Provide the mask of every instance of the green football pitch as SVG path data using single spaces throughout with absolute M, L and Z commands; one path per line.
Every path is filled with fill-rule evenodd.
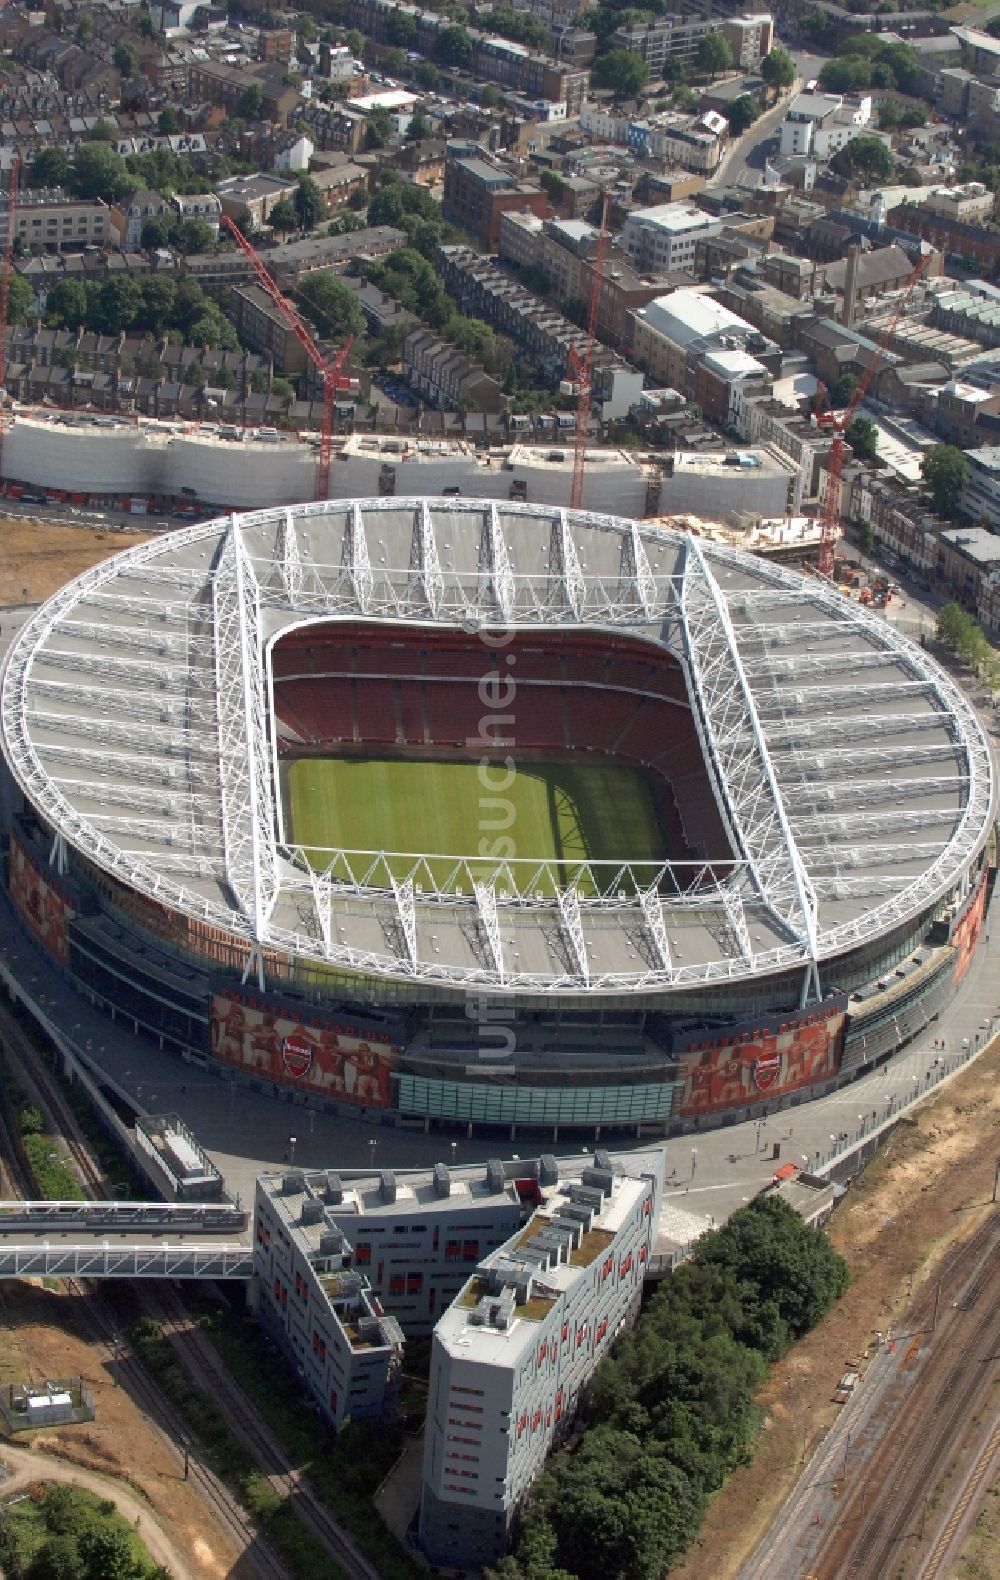
M 526 863 L 514 868 L 516 887 L 540 886 L 532 864 L 542 860 L 560 864 L 560 881 L 565 883 L 579 862 L 602 861 L 642 864 L 639 880 L 652 881 L 654 870 L 670 853 L 652 782 L 642 769 L 600 761 L 592 763 L 535 762 L 518 764 L 508 785 L 508 772 L 498 763 L 481 774 L 477 762 L 334 757 L 299 759 L 286 769 L 285 804 L 292 843 L 302 846 L 313 865 L 326 867 L 330 858 L 321 852 L 339 849 L 401 854 L 391 865 L 400 878 L 412 869 L 412 855 L 425 854 L 435 882 L 446 886 L 455 856 L 471 860 L 475 876 L 486 880 L 500 858 Z

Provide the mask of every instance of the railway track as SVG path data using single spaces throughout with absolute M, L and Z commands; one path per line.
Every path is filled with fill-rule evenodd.
M 998 1424 L 981 1450 L 961 1492 L 936 1539 L 929 1555 L 919 1570 L 915 1580 L 938 1580 L 952 1543 L 973 1502 L 980 1496 L 984 1482 L 1000 1451 L 1000 1424 Z
M 918 1523 L 922 1535 L 930 1502 L 947 1472 L 954 1447 L 975 1410 L 977 1400 L 992 1388 L 1000 1331 L 1000 1257 L 997 1253 L 998 1227 L 994 1216 L 969 1240 L 942 1275 L 942 1284 L 951 1294 L 931 1350 L 905 1392 L 897 1381 L 894 1418 L 872 1457 L 861 1466 L 838 1511 L 836 1523 L 809 1568 L 817 1580 L 880 1580 L 896 1570 Z M 928 1320 L 938 1297 L 933 1285 L 916 1305 Z
M 291 1580 L 285 1565 L 260 1528 L 231 1491 L 209 1467 L 192 1441 L 183 1417 L 164 1396 L 138 1359 L 122 1351 L 118 1327 L 102 1296 L 88 1282 L 68 1278 L 65 1286 L 83 1298 L 82 1319 L 105 1349 L 109 1368 L 128 1389 L 181 1468 L 187 1463 L 188 1477 L 221 1526 L 242 1553 L 242 1562 L 262 1580 Z
M 253 1404 L 229 1375 L 213 1346 L 191 1320 L 178 1294 L 168 1283 L 144 1290 L 145 1305 L 181 1351 L 182 1362 L 218 1405 L 229 1426 L 259 1464 L 277 1492 L 295 1499 L 295 1512 L 328 1553 L 355 1580 L 379 1580 L 378 1572 L 332 1515 L 271 1434 Z M 117 1364 L 128 1378 L 134 1395 L 182 1461 L 187 1457 L 191 1479 L 264 1580 L 286 1580 L 288 1570 L 239 1501 L 193 1449 L 183 1418 L 163 1395 L 137 1359 L 118 1356 Z M 57 1129 L 90 1197 L 107 1200 L 109 1193 L 103 1175 L 54 1077 L 32 1054 L 17 1023 L 0 1014 L 9 1043 L 14 1043 L 25 1081 Z M 91 1324 L 104 1345 L 112 1344 L 118 1329 L 102 1295 L 88 1281 L 66 1280 L 68 1286 L 87 1296 Z
M 233 1432 L 260 1464 L 276 1492 L 293 1499 L 300 1519 L 333 1558 L 352 1576 L 352 1580 L 379 1580 L 379 1572 L 345 1532 L 260 1417 L 255 1405 L 230 1375 L 213 1345 L 194 1323 L 174 1290 L 167 1286 L 158 1290 L 155 1298 L 164 1332 L 181 1351 L 185 1368 L 219 1404 Z

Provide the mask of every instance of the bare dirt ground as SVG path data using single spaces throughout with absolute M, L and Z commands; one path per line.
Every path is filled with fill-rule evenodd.
M 111 555 L 146 540 L 149 534 L 111 531 L 30 518 L 0 516 L 0 603 L 40 602 L 52 595 L 65 583 Z
M 999 1043 L 897 1127 L 889 1142 L 837 1208 L 830 1224 L 830 1238 L 849 1262 L 854 1282 L 826 1320 L 775 1367 L 759 1399 L 765 1418 L 754 1463 L 737 1471 L 714 1501 L 697 1544 L 684 1563 L 671 1572 L 672 1580 L 731 1580 L 762 1537 L 798 1478 L 800 1462 L 820 1433 L 837 1417 L 830 1396 L 848 1361 L 862 1353 L 876 1329 L 886 1330 L 905 1310 L 911 1289 L 929 1276 L 939 1255 L 952 1240 L 971 1231 L 989 1210 L 996 1160 L 1000 1152 L 1000 1107 L 996 1095 L 1000 1056 Z M 955 1580 L 1000 1580 L 1000 1553 L 984 1539 L 973 1560 L 978 1566 L 959 1569 Z M 994 1533 L 1000 1526 L 999 1500 L 989 1497 Z
M 231 1572 L 238 1556 L 192 1487 L 184 1482 L 178 1464 L 125 1391 L 114 1386 L 102 1346 L 88 1341 L 79 1334 L 78 1302 L 62 1291 L 45 1289 L 39 1283 L 8 1282 L 0 1286 L 0 1381 L 42 1380 L 49 1376 L 82 1375 L 94 1391 L 97 1418 L 91 1423 L 30 1433 L 18 1442 L 125 1483 L 151 1506 L 152 1512 L 186 1560 L 190 1574 L 201 1580 L 220 1580 Z

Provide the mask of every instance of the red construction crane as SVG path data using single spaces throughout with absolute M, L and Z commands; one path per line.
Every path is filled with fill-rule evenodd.
M 317 500 L 326 500 L 329 496 L 334 400 L 337 389 L 347 387 L 341 376 L 353 343 L 353 336 L 349 336 L 333 360 L 329 362 L 321 352 L 314 338 L 295 308 L 282 293 L 254 248 L 231 218 L 223 213 L 221 220 L 248 258 L 259 282 L 301 343 L 309 358 L 320 374 L 323 382 L 323 412 L 316 486 Z
M 582 357 L 574 344 L 568 352 L 567 378 L 578 386 L 578 396 L 573 475 L 570 502 L 573 509 L 581 509 L 583 502 L 587 443 L 590 419 L 594 355 L 596 347 L 596 329 L 599 315 L 600 297 L 609 234 L 606 227 L 608 200 L 606 192 L 603 197 L 600 226 L 594 260 L 593 279 L 588 318 L 587 337 Z
M 10 285 L 12 274 L 12 252 L 15 230 L 19 160 L 15 155 L 8 176 L 5 209 L 3 219 L 2 276 L 0 280 L 0 483 L 4 480 L 3 448 L 6 425 L 6 334 L 9 312 Z
M 932 252 L 923 254 L 907 280 L 904 290 L 893 312 L 888 325 L 879 338 L 876 352 L 867 365 L 846 408 L 842 411 L 822 410 L 818 403 L 815 414 L 818 427 L 833 429 L 833 441 L 827 463 L 826 481 L 821 509 L 821 524 L 819 570 L 823 576 L 832 577 L 835 566 L 835 545 L 840 533 L 841 476 L 847 444 L 844 435 L 866 396 L 901 317 L 907 308 L 911 294 L 928 266 Z M 821 399 L 826 393 L 824 386 L 819 384 L 817 396 Z

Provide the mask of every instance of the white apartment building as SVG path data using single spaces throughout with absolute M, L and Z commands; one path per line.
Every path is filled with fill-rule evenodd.
M 822 159 L 828 158 L 853 139 L 869 132 L 872 115 L 872 99 L 870 95 L 854 98 L 819 92 L 802 92 L 792 100 L 781 126 L 780 149 L 782 155 L 810 155 Z
M 322 1193 L 335 1197 L 323 1209 L 354 1249 L 353 1266 L 364 1275 L 372 1294 L 397 1318 L 407 1337 L 427 1335 L 468 1278 L 470 1269 L 523 1225 L 535 1207 L 540 1189 L 559 1176 L 553 1157 L 504 1164 L 498 1160 L 458 1170 L 440 1164 L 430 1170 L 323 1177 Z
M 435 1329 L 431 1362 L 420 1516 L 420 1542 L 432 1563 L 470 1570 L 501 1558 L 515 1511 L 549 1452 L 570 1425 L 583 1388 L 621 1330 L 637 1316 L 646 1267 L 656 1242 L 663 1173 L 663 1152 L 614 1157 L 599 1151 L 587 1167 L 561 1165 L 558 1181 L 540 1188 L 542 1198 L 527 1225 L 481 1263 Z
M 688 202 L 680 201 L 633 211 L 626 220 L 623 232 L 623 241 L 626 249 L 639 269 L 652 273 L 693 267 L 696 241 L 718 234 L 725 220 L 712 216 Z
M 393 1411 L 404 1337 L 397 1319 L 385 1315 L 373 1297 L 366 1279 L 353 1266 L 353 1249 L 331 1214 L 339 1187 L 338 1176 L 314 1175 L 308 1179 L 302 1171 L 291 1169 L 282 1174 L 259 1176 L 256 1185 L 254 1262 L 257 1314 L 302 1372 L 325 1418 L 338 1429 L 347 1418 L 378 1417 Z
M 217 239 L 219 233 L 222 208 L 220 198 L 213 192 L 189 194 L 175 194 L 171 201 L 180 221 L 198 218 L 209 227 Z

